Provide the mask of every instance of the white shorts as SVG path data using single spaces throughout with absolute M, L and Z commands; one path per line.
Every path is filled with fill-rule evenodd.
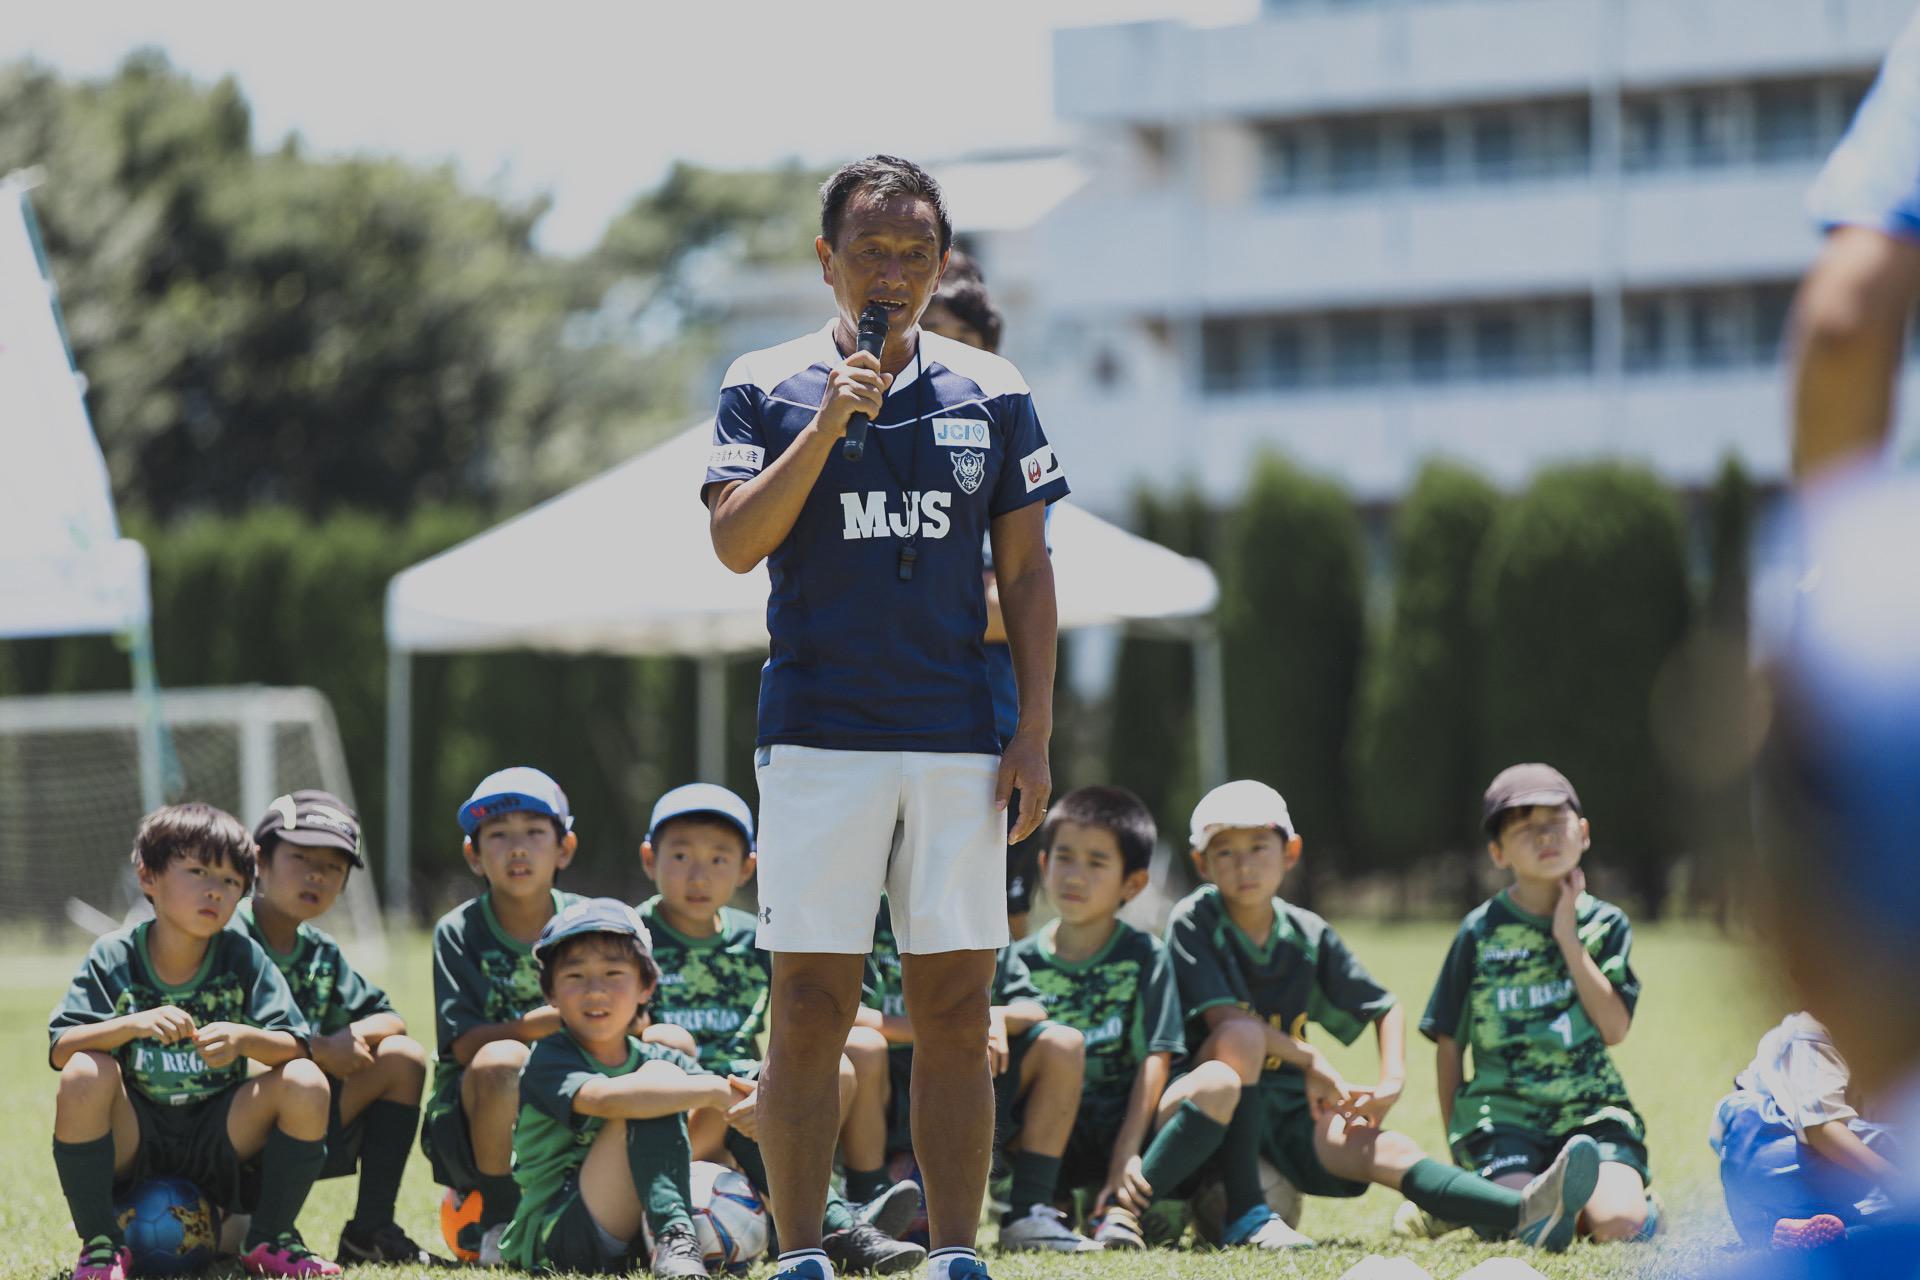
M 756 774 L 760 795 L 758 844 L 759 948 L 775 952 L 869 954 L 881 895 L 887 893 L 894 933 L 903 954 L 999 949 L 1009 942 L 1004 881 L 1008 814 L 994 807 L 999 757 L 982 754 L 837 750 L 778 743 L 756 751 Z

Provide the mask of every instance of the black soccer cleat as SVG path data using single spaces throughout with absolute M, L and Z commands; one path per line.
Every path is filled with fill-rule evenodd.
M 391 1222 L 370 1228 L 351 1222 L 343 1227 L 334 1258 L 341 1263 L 400 1263 L 434 1266 L 453 1266 L 451 1260 L 433 1254 L 410 1238 L 398 1224 Z
M 852 1227 L 829 1233 L 822 1242 L 822 1247 L 838 1274 L 890 1274 L 916 1268 L 925 1260 L 926 1250 L 918 1245 L 895 1239 L 867 1224 L 857 1223 Z

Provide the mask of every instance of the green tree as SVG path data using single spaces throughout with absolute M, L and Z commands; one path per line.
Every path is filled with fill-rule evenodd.
M 1477 473 L 1457 464 L 1437 461 L 1424 465 L 1397 513 L 1393 527 L 1395 571 L 1391 619 L 1366 666 L 1354 738 L 1353 779 L 1357 830 L 1383 864 L 1404 871 L 1431 854 L 1477 849 L 1479 842 L 1473 800 L 1481 788 L 1476 748 L 1481 733 L 1480 646 L 1470 603 L 1474 567 L 1498 511 L 1499 493 Z
M 1323 854 L 1349 851 L 1347 766 L 1348 741 L 1363 634 L 1364 537 L 1360 519 L 1345 490 L 1270 453 L 1257 461 L 1244 496 L 1225 522 L 1222 556 L 1222 613 L 1227 685 L 1232 692 L 1229 714 L 1229 755 L 1232 774 L 1266 781 L 1280 790 L 1311 849 Z M 1309 867 L 1333 869 L 1331 857 Z
M 1481 770 L 1488 775 L 1517 761 L 1545 760 L 1566 772 L 1578 788 L 1595 832 L 1596 861 L 1625 870 L 1648 916 L 1660 912 L 1677 841 L 1671 816 L 1672 792 L 1654 746 L 1651 717 L 1656 676 L 1687 633 L 1691 613 L 1681 517 L 1674 497 L 1649 470 L 1635 465 L 1596 463 L 1548 469 L 1494 521 L 1476 577 L 1475 605 L 1485 638 L 1481 676 L 1486 734 Z

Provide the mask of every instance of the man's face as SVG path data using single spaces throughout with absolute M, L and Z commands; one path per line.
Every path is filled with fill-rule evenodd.
M 529 898 L 550 892 L 557 872 L 570 862 L 574 851 L 573 837 L 559 838 L 553 819 L 541 814 L 516 812 L 485 820 L 466 844 L 466 856 L 471 869 L 485 877 L 492 892 L 507 898 Z
M 1518 878 L 1540 882 L 1558 881 L 1576 868 L 1590 843 L 1588 824 L 1569 805 L 1527 806 L 1510 810 L 1501 815 L 1498 839 L 1490 844 L 1489 854 L 1496 866 L 1513 871 Z
M 336 848 L 302 846 L 283 840 L 276 840 L 271 851 L 262 858 L 259 864 L 256 892 L 284 915 L 303 922 L 322 915 L 331 908 L 346 883 L 351 866 L 349 856 Z
M 142 867 L 137 872 L 141 890 L 151 899 L 157 916 L 191 937 L 211 938 L 226 926 L 248 886 L 243 872 L 224 862 L 203 863 L 190 854 L 176 858 L 157 875 Z
M 920 319 L 939 284 L 946 256 L 940 248 L 938 217 L 931 202 L 916 196 L 871 197 L 864 189 L 853 194 L 843 212 L 837 245 L 816 237 L 816 248 L 825 280 L 833 290 L 842 325 L 857 331 L 859 313 L 870 303 L 879 302 L 889 311 L 889 347 L 904 343 Z

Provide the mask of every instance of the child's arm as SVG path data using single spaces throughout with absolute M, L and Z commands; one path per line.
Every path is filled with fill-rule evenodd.
M 1630 1026 L 1631 1016 L 1625 1001 L 1605 975 L 1578 935 L 1577 902 L 1585 887 L 1584 873 L 1577 867 L 1562 881 L 1553 919 L 1553 935 L 1567 964 L 1584 1011 L 1606 1045 L 1616 1045 L 1624 1041 Z
M 1141 1152 L 1170 1076 L 1171 1055 L 1164 1051 L 1147 1054 L 1140 1064 L 1112 1150 L 1106 1180 L 1094 1200 L 1093 1213 L 1098 1216 L 1113 1199 L 1136 1213 L 1144 1211 L 1150 1202 L 1152 1191 L 1141 1171 Z
M 172 1043 L 193 1038 L 197 1029 L 190 1015 L 175 1006 L 168 1006 L 134 1012 L 95 1023 L 72 1026 L 64 1029 L 53 1043 L 50 1053 L 50 1063 L 55 1070 L 61 1070 L 78 1053 L 90 1051 L 111 1053 L 136 1039 L 153 1039 L 162 1043 Z
M 472 1027 L 453 1041 L 453 1054 L 462 1066 L 469 1065 L 477 1051 L 486 1044 L 502 1040 L 514 1040 L 530 1044 L 542 1039 L 559 1030 L 561 1023 L 557 1011 L 551 1005 L 542 1005 L 513 1020 Z
M 1436 1078 L 1443 1129 L 1450 1129 L 1452 1112 L 1456 1094 L 1464 1082 L 1464 1047 L 1450 1036 L 1439 1035 L 1435 1037 L 1436 1049 Z
M 1307 1096 L 1316 1117 L 1330 1109 L 1337 1110 L 1348 1106 L 1352 1090 L 1317 1047 L 1291 1036 L 1259 1018 L 1251 1012 L 1232 1005 L 1216 1005 L 1203 1010 L 1201 1016 L 1211 1031 L 1230 1019 L 1247 1019 L 1260 1026 L 1265 1036 L 1265 1052 L 1267 1056 L 1299 1069 L 1305 1078 Z
M 307 1056 L 307 1045 L 303 1039 L 286 1030 L 257 1027 L 235 1022 L 216 1022 L 202 1026 L 194 1036 L 195 1046 L 210 1068 L 223 1068 L 243 1056 L 269 1067 L 277 1067 L 292 1059 Z
M 990 1066 L 994 1075 L 1003 1074 L 1010 1061 L 1011 1038 L 1030 1029 L 1047 1017 L 1046 1008 L 1036 1001 L 1022 998 L 1006 1004 L 990 1006 L 988 1045 Z
M 1802 1134 L 1803 1140 L 1821 1155 L 1848 1170 L 1868 1178 L 1877 1184 L 1890 1184 L 1897 1172 L 1894 1166 L 1867 1146 L 1865 1142 L 1850 1129 L 1847 1120 L 1836 1120 L 1826 1123 L 1807 1127 Z
M 610 1119 L 651 1119 L 706 1108 L 727 1111 L 735 1101 L 734 1089 L 725 1076 L 647 1070 L 640 1070 L 618 1077 L 598 1077 L 583 1084 L 573 1096 L 573 1110 L 579 1114 Z
M 1351 1114 L 1365 1119 L 1378 1126 L 1402 1095 L 1405 1081 L 1405 1013 L 1401 1005 L 1395 1004 L 1374 1022 L 1380 1061 L 1379 1082 L 1373 1087 L 1354 1091 Z

